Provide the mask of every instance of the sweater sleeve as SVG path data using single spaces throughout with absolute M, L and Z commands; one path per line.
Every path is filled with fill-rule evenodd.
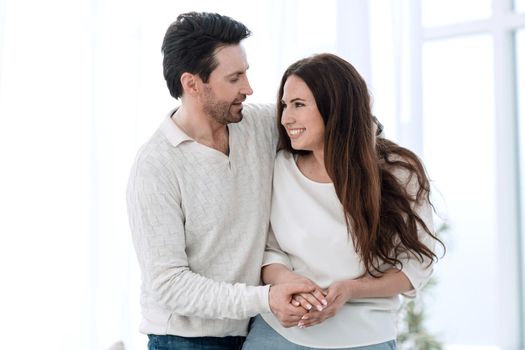
M 138 159 L 132 170 L 127 191 L 127 201 L 130 224 L 134 244 L 142 274 L 143 288 L 149 290 L 153 302 L 169 312 L 180 315 L 214 319 L 246 319 L 259 313 L 270 312 L 268 301 L 269 286 L 248 286 L 242 283 L 231 283 L 216 281 L 193 272 L 189 269 L 186 251 L 183 206 L 179 189 L 175 179 L 167 174 L 160 166 L 155 166 L 143 159 Z
M 264 133 L 271 144 L 274 154 L 277 150 L 277 146 L 279 137 L 278 124 L 276 114 L 276 107 L 274 104 L 266 103 L 264 104 L 247 104 L 245 108 L 247 113 L 252 114 L 255 118 L 257 124 L 259 128 L 257 132 Z
M 398 267 L 407 277 L 414 288 L 407 292 L 403 293 L 404 297 L 414 298 L 429 280 L 433 272 L 433 261 L 424 255 L 422 262 L 420 257 L 408 252 L 399 257 L 403 265 Z M 426 200 L 415 204 L 414 207 L 416 213 L 423 221 L 429 230 L 434 231 L 431 204 Z M 405 173 L 398 177 L 406 184 L 408 193 L 415 198 L 419 186 L 416 176 L 409 176 Z M 433 252 L 435 248 L 435 241 L 418 223 L 418 239 Z

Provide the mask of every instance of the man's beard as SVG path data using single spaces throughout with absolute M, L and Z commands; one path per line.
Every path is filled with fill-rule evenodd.
M 231 109 L 233 105 L 232 106 L 232 102 L 222 101 L 217 100 L 211 88 L 206 87 L 204 91 L 203 111 L 211 118 L 224 125 L 231 123 L 236 123 L 240 122 L 243 118 L 242 109 L 237 112 L 233 112 Z M 239 102 L 243 101 L 246 97 L 243 97 L 233 102 Z

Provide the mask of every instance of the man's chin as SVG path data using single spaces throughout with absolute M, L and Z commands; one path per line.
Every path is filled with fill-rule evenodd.
M 242 111 L 242 107 L 241 106 L 240 110 L 236 111 L 230 111 L 229 116 L 230 114 L 230 118 L 229 118 L 231 123 L 237 123 L 241 121 L 242 121 L 243 117 Z

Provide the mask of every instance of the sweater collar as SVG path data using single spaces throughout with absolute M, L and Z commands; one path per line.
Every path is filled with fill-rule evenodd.
M 175 112 L 177 110 L 175 109 L 169 112 L 161 125 L 161 130 L 171 144 L 176 147 L 185 141 L 195 141 L 191 137 L 186 134 L 174 121 L 171 117 Z

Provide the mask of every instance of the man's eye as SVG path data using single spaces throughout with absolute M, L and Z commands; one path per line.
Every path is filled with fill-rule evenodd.
M 230 79 L 230 82 L 233 83 L 240 81 L 239 80 L 238 76 L 237 78 L 234 78 Z

